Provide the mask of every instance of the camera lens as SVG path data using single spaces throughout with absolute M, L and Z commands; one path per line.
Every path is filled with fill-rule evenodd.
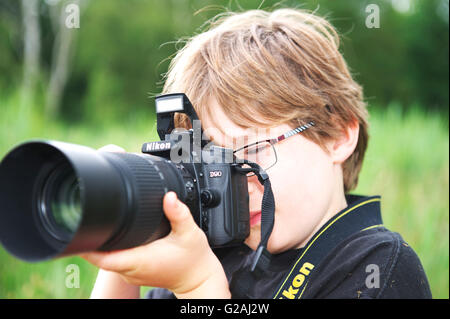
M 170 230 L 170 226 L 163 212 L 162 201 L 164 194 L 174 190 L 182 200 L 188 198 L 184 180 L 177 167 L 171 162 L 162 157 L 140 154 L 100 152 L 84 146 L 54 141 L 32 141 L 20 145 L 10 151 L 0 163 L 0 242 L 7 251 L 23 260 L 36 261 L 97 250 L 104 251 L 124 249 L 141 245 L 165 236 Z
M 80 185 L 75 173 L 71 167 L 67 165 L 61 165 L 54 170 L 48 177 L 41 192 L 41 196 L 38 202 L 38 213 L 41 220 L 48 233 L 56 239 L 65 242 L 69 242 L 71 238 L 76 231 L 82 215 L 82 206 L 80 192 Z

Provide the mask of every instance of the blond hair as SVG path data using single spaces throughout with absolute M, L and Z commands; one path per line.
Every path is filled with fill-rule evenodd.
M 228 13 L 219 15 L 210 25 L 208 30 L 191 38 L 172 60 L 163 91 L 164 93 L 183 92 L 189 97 L 200 117 L 207 114 L 213 118 L 208 103 L 213 97 L 233 122 L 241 127 L 272 127 L 285 123 L 295 127 L 313 120 L 316 124 L 314 129 L 304 131 L 304 136 L 325 149 L 325 143 L 340 136 L 348 125 L 357 120 L 359 124 L 359 138 L 355 151 L 343 164 L 344 187 L 345 193 L 356 187 L 368 139 L 367 109 L 363 99 L 362 88 L 353 80 L 346 63 L 339 51 L 339 35 L 328 21 L 304 10 L 290 9 L 279 9 L 272 12 L 253 10 L 241 13 Z M 186 117 L 180 114 L 176 118 L 176 126 L 181 127 L 190 127 Z

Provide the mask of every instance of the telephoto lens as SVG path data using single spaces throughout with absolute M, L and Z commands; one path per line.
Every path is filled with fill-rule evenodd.
M 162 157 L 144 154 L 100 152 L 84 146 L 54 141 L 31 141 L 18 146 L 8 153 L 0 164 L 0 241 L 4 248 L 13 255 L 25 261 L 33 262 L 95 250 L 113 250 L 129 248 L 153 241 L 168 234 L 170 227 L 162 208 L 163 196 L 169 191 L 175 191 L 180 199 L 198 197 L 195 187 L 187 189 L 184 185 L 190 177 L 180 173 L 180 167 Z

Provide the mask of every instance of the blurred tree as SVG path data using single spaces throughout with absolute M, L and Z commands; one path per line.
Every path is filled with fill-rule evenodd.
M 67 24 L 68 5 L 76 4 L 75 8 L 79 8 L 80 3 L 76 0 L 55 0 L 49 4 L 50 10 L 51 23 L 55 37 L 53 45 L 49 84 L 48 85 L 46 100 L 46 112 L 50 117 L 54 117 L 58 113 L 66 84 L 69 77 L 71 58 L 73 54 L 76 37 L 76 29 L 70 28 Z M 79 14 L 79 12 L 75 12 L 75 14 Z
M 448 110 L 449 100 L 449 1 L 447 0 L 429 0 L 425 1 L 418 1 L 416 4 L 415 12 L 405 19 L 404 36 L 408 46 L 407 59 L 406 63 L 408 68 L 403 76 L 408 79 L 410 86 L 410 93 L 409 101 L 416 101 L 431 108 L 439 108 Z
M 40 34 L 39 11 L 39 5 L 38 0 L 22 0 L 21 4 L 24 35 L 23 34 L 24 52 L 22 94 L 21 102 L 23 107 L 30 104 L 30 100 L 34 92 L 37 79 L 39 75 L 40 55 Z
M 5 94 L 14 89 L 21 86 L 23 75 L 22 71 L 23 55 L 23 39 L 21 15 L 21 6 L 19 1 L 10 1 L 0 0 L 0 93 Z

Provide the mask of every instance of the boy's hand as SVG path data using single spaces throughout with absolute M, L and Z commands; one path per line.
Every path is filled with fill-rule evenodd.
M 225 273 L 221 264 L 210 248 L 205 234 L 196 224 L 187 206 L 179 200 L 174 192 L 169 192 L 164 197 L 162 206 L 171 226 L 171 232 L 165 237 L 145 245 L 119 251 L 105 252 L 92 252 L 83 254 L 80 256 L 100 268 L 118 273 L 125 281 L 131 284 L 166 288 L 170 290 L 179 298 L 231 298 Z

